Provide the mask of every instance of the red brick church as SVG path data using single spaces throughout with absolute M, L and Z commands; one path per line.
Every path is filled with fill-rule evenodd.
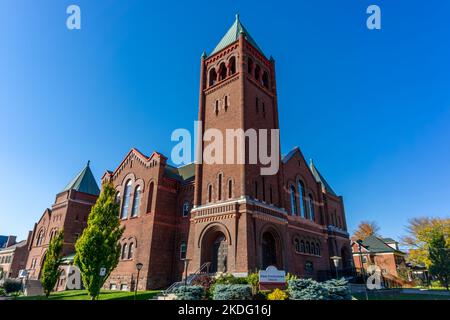
M 127 290 L 132 288 L 136 280 L 136 263 L 143 263 L 139 281 L 139 290 L 165 287 L 182 278 L 185 258 L 189 259 L 188 270 L 191 274 L 207 266 L 209 273 L 226 272 L 242 275 L 272 265 L 298 275 L 318 278 L 320 274 L 334 269 L 331 256 L 341 256 L 341 268 L 350 267 L 352 259 L 342 196 L 335 193 L 312 162 L 308 164 L 297 146 L 285 156 L 279 155 L 280 168 L 276 174 L 268 176 L 260 175 L 261 164 L 191 164 L 176 168 L 167 163 L 167 157 L 157 152 L 145 155 L 133 148 L 114 171 L 106 171 L 101 182 L 110 181 L 117 187 L 117 198 L 120 203 L 120 218 L 126 229 L 120 242 L 122 250 L 119 264 L 105 284 L 106 288 Z M 198 119 L 203 122 L 203 129 L 216 128 L 223 132 L 227 129 L 279 129 L 275 61 L 267 57 L 237 17 L 235 22 L 212 52 L 201 57 L 201 69 Z

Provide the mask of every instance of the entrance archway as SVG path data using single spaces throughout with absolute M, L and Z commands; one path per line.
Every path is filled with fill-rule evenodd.
M 227 272 L 228 256 L 228 242 L 225 234 L 221 231 L 216 228 L 212 228 L 211 230 L 207 231 L 203 237 L 201 244 L 201 263 L 202 265 L 207 262 L 211 263 L 209 267 L 209 272 L 212 273 L 222 272 L 223 273 Z
M 269 266 L 274 266 L 279 269 L 283 269 L 282 256 L 282 250 L 280 240 L 277 234 L 270 231 L 263 232 L 261 243 L 262 267 L 264 270 Z

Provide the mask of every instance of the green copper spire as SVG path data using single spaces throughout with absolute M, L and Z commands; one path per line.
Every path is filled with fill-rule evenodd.
M 86 165 L 80 173 L 76 176 L 72 180 L 62 191 L 63 192 L 69 190 L 73 190 L 94 195 L 100 195 L 100 190 L 89 166 L 91 161 L 88 161 Z
M 244 38 L 253 46 L 264 56 L 265 56 L 261 49 L 259 47 L 246 29 L 242 24 L 239 17 L 239 14 L 236 14 L 235 20 L 233 24 L 217 45 L 210 55 L 210 56 L 218 52 L 231 44 L 235 42 L 239 39 L 240 34 L 243 34 Z

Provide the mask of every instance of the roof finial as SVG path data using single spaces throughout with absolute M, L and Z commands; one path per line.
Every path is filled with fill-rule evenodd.
M 90 160 L 88 160 L 87 165 L 88 168 L 90 164 Z
M 238 22 L 239 20 L 239 13 L 236 13 L 235 17 Z

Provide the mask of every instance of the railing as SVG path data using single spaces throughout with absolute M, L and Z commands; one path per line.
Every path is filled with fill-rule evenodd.
M 192 284 L 192 283 L 198 276 L 202 275 L 209 274 L 209 268 L 211 264 L 211 262 L 206 262 L 201 265 L 195 272 L 191 274 L 183 281 L 178 281 L 174 283 L 165 290 L 163 292 L 163 296 L 167 295 L 171 293 L 177 288 L 185 284 L 188 285 Z M 206 269 L 206 272 L 203 271 Z

